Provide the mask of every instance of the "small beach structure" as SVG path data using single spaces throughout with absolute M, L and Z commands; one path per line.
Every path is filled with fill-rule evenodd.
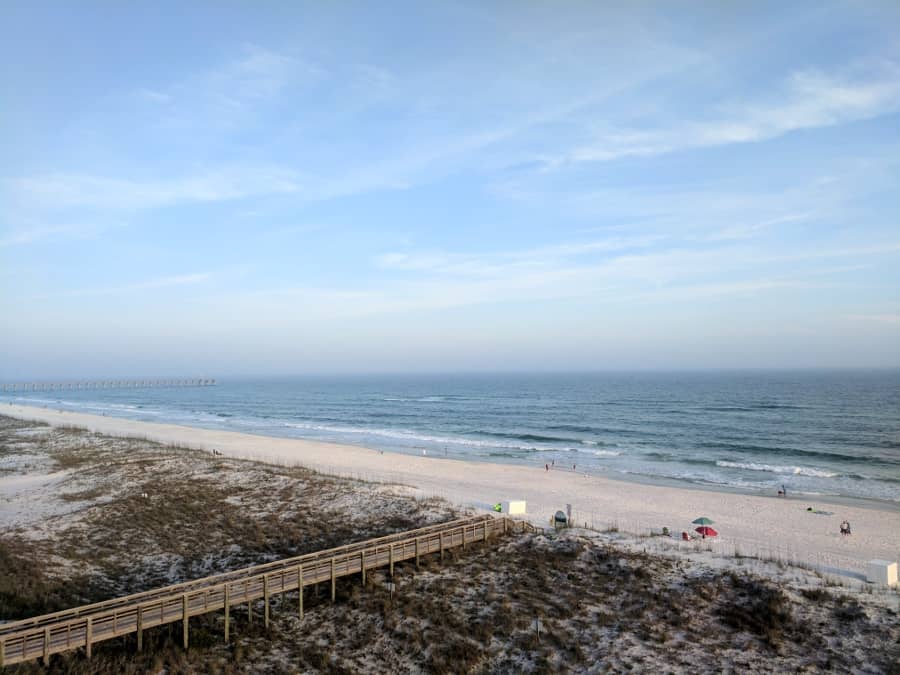
M 867 582 L 886 586 L 893 587 L 898 585 L 898 566 L 897 562 L 882 560 L 870 560 L 867 565 L 866 578 Z
M 501 502 L 502 512 L 511 515 L 525 515 L 527 505 L 525 500 L 514 500 Z
M 557 510 L 553 518 L 553 523 L 555 528 L 557 529 L 566 528 L 568 520 L 566 515 L 562 510 Z

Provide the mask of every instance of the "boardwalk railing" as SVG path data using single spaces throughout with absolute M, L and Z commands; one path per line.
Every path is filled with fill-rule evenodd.
M 201 387 L 215 386 L 215 379 L 207 378 L 178 378 L 176 379 L 146 379 L 124 380 L 97 380 L 79 381 L 7 383 L 0 384 L 0 392 L 23 392 L 61 390 L 98 389 L 141 388 Z
M 303 587 L 330 581 L 332 602 L 335 598 L 337 578 L 359 573 L 364 583 L 367 571 L 388 566 L 392 576 L 395 563 L 415 559 L 417 567 L 421 556 L 439 552 L 443 559 L 446 550 L 489 541 L 497 535 L 525 528 L 522 522 L 488 516 L 476 516 L 235 571 L 81 607 L 0 625 L 0 667 L 38 658 L 48 662 L 50 655 L 84 647 L 89 658 L 93 644 L 136 632 L 138 650 L 142 649 L 143 631 L 148 628 L 181 621 L 183 625 L 183 643 L 186 649 L 189 643 L 189 617 L 224 609 L 225 615 L 224 631 L 225 641 L 229 639 L 231 607 L 264 599 L 264 624 L 269 625 L 270 596 L 298 590 L 298 613 L 303 616 Z

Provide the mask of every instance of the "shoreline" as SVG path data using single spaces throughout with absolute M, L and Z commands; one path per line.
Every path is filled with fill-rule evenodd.
M 0 407 L 0 414 L 62 426 L 80 426 L 106 435 L 138 437 L 277 464 L 296 464 L 322 472 L 413 486 L 426 496 L 435 495 L 485 511 L 498 501 L 526 499 L 531 522 L 546 525 L 551 515 L 571 503 L 577 524 L 590 521 L 591 525 L 643 529 L 668 527 L 673 533 L 692 530 L 691 520 L 701 515 L 713 518 L 721 537 L 707 542 L 732 541 L 748 548 L 771 547 L 808 556 L 818 556 L 823 565 L 859 572 L 870 558 L 895 559 L 900 545 L 900 512 L 880 503 L 850 504 L 823 496 L 802 500 L 712 489 L 705 486 L 680 487 L 627 480 L 536 467 L 384 452 L 357 446 L 148 422 L 12 404 Z M 854 535 L 841 538 L 837 528 L 842 519 L 852 522 Z M 808 505 L 830 507 L 824 513 L 807 513 Z
M 215 433 L 230 433 L 266 439 L 280 439 L 340 448 L 355 448 L 372 452 L 403 457 L 419 457 L 418 454 L 395 449 L 381 449 L 360 444 L 300 437 L 245 430 L 240 431 L 205 425 L 201 422 L 193 424 L 159 421 L 148 421 L 141 418 L 112 413 L 86 413 L 45 405 L 28 405 L 5 401 L 0 404 L 0 413 L 10 406 L 33 411 L 51 411 L 68 415 L 81 415 L 103 419 L 114 419 L 141 424 L 181 427 Z M 633 485 L 662 487 L 768 498 L 777 498 L 775 487 L 770 491 L 722 483 L 698 481 L 662 475 L 621 472 L 581 470 L 574 471 L 561 464 L 553 469 L 559 473 L 590 477 Z M 847 506 L 880 511 L 892 511 L 900 514 L 900 501 L 842 494 L 810 492 L 795 489 L 790 491 L 789 501 L 803 501 L 813 505 L 824 504 L 840 507 Z M 463 457 L 448 457 L 433 453 L 424 457 L 430 460 L 451 460 L 483 465 L 522 467 L 541 470 L 543 460 L 531 464 L 513 460 L 505 461 L 500 457 L 488 459 L 471 459 Z

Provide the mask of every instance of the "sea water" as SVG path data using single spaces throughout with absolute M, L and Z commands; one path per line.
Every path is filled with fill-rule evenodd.
M 516 374 L 219 378 L 215 387 L 186 388 L 64 390 L 0 395 L 0 400 L 73 411 L 258 434 L 348 443 L 391 452 L 521 464 L 624 478 L 676 482 L 773 494 L 783 486 L 790 494 L 824 495 L 900 502 L 900 371 Z

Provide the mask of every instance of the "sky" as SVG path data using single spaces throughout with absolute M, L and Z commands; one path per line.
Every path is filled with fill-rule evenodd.
M 0 380 L 104 376 L 749 368 L 900 367 L 900 5 L 896 2 L 725 3 L 467 2 L 366 3 L 276 2 L 113 3 L 5 2 L 0 18 Z

